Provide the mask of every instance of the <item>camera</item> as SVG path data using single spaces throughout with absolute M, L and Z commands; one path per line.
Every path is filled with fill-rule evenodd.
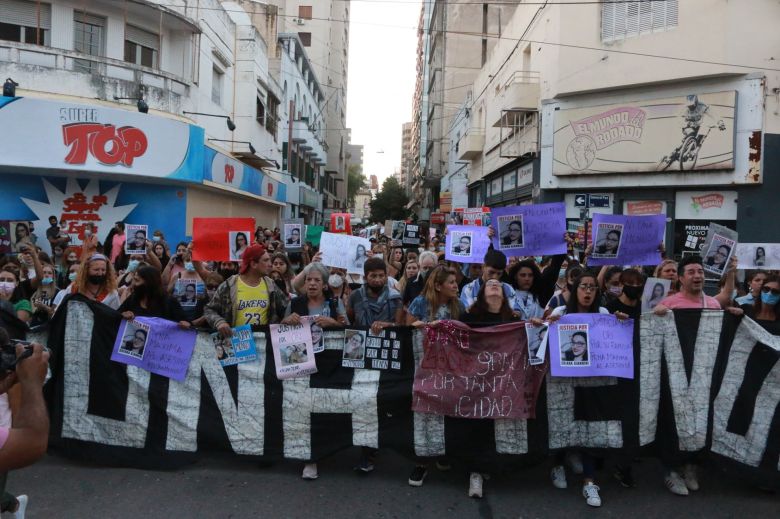
M 21 340 L 11 340 L 10 343 L 3 344 L 0 348 L 0 376 L 6 375 L 9 372 L 14 371 L 18 362 L 25 358 L 30 357 L 33 353 L 33 347 L 30 342 Z M 21 355 L 17 357 L 16 352 L 16 345 L 23 345 L 25 349 Z

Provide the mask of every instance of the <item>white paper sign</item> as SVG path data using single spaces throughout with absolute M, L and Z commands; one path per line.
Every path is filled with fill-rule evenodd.
M 641 301 L 641 309 L 642 313 L 652 312 L 657 305 L 668 295 L 671 287 L 671 280 L 651 277 L 646 280 Z
M 320 251 L 322 255 L 322 263 L 327 266 L 346 269 L 348 273 L 363 274 L 363 266 L 368 257 L 366 252 L 371 250 L 370 242 L 367 239 L 348 235 L 323 232 L 320 244 Z
M 780 269 L 780 244 L 774 243 L 738 243 L 736 248 L 738 259 L 738 269 L 762 269 L 773 270 Z

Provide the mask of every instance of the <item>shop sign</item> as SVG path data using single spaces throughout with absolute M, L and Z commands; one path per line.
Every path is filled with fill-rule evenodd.
M 440 207 L 439 208 L 442 213 L 448 213 L 452 211 L 452 193 L 448 191 L 440 192 L 439 203 Z
M 4 166 L 21 166 L 29 168 L 58 169 L 141 175 L 155 177 L 173 176 L 184 165 L 192 148 L 200 148 L 202 142 L 190 146 L 190 125 L 172 119 L 96 105 L 83 105 L 43 99 L 25 98 L 7 98 L 6 102 L 0 104 L 0 125 L 14 130 L 4 134 L 0 162 Z
M 668 172 L 734 169 L 734 148 L 736 91 L 700 94 L 692 90 L 688 95 L 662 99 L 650 99 L 623 103 L 580 108 L 555 110 L 553 154 L 553 175 L 603 174 L 639 172 Z
M 676 201 L 675 215 L 677 219 L 710 220 L 736 220 L 737 216 L 737 191 L 677 191 L 675 203 Z
M 530 163 L 523 166 L 518 169 L 517 183 L 517 187 L 523 187 L 529 185 L 533 182 L 533 163 Z
M 628 201 L 624 202 L 624 214 L 633 216 L 646 215 L 666 214 L 666 205 L 664 201 L 642 200 L 644 201 Z
M 211 172 L 211 180 L 216 183 L 239 189 L 242 185 L 244 174 L 244 164 L 226 155 L 220 153 L 216 153 L 212 161 Z

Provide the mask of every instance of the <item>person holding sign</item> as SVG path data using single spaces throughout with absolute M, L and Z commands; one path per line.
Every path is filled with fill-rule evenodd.
M 239 274 L 231 277 L 222 283 L 218 288 L 215 295 L 205 309 L 204 314 L 210 326 L 218 330 L 223 337 L 228 338 L 233 334 L 232 327 L 248 324 L 255 326 L 279 322 L 279 315 L 287 303 L 285 294 L 280 290 L 268 275 L 271 269 L 271 259 L 264 246 L 256 244 L 247 248 L 243 254 Z
M 460 300 L 464 308 L 469 308 L 474 304 L 477 295 L 483 283 L 491 279 L 499 280 L 503 274 L 507 264 L 506 256 L 500 251 L 489 249 L 484 258 L 481 277 L 464 286 L 461 292 Z M 502 283 L 503 289 L 506 296 L 512 306 L 515 300 L 515 292 L 512 286 L 507 283 Z M 513 306 L 513 310 L 519 309 Z
M 311 263 L 304 268 L 303 273 L 305 294 L 294 298 L 286 308 L 281 324 L 297 325 L 301 324 L 301 316 L 316 316 L 314 323 L 320 327 L 333 327 L 348 324 L 346 311 L 340 299 L 330 297 L 327 282 L 329 276 L 327 267 L 320 263 Z
M 191 325 L 190 321 L 181 306 L 178 300 L 165 294 L 163 290 L 160 270 L 150 266 L 143 266 L 138 269 L 134 276 L 130 294 L 118 309 L 124 319 L 133 320 L 136 316 L 151 317 L 157 317 L 178 323 L 182 329 L 189 329 Z
M 388 287 L 387 280 L 387 267 L 384 261 L 380 257 L 374 256 L 366 261 L 364 265 L 365 284 L 350 295 L 347 312 L 350 322 L 358 326 L 371 327 L 371 334 L 376 335 L 380 334 L 383 329 L 403 322 L 403 306 L 401 300 L 401 294 L 396 290 Z
M 706 295 L 703 290 L 705 276 L 702 258 L 697 255 L 683 257 L 678 266 L 678 272 L 681 288 L 679 292 L 666 298 L 654 308 L 655 315 L 665 315 L 669 310 L 678 309 L 706 309 L 721 310 L 721 305 L 716 298 Z M 699 489 L 697 474 L 697 467 L 694 463 L 695 459 L 692 455 L 684 463 L 679 469 L 673 467 L 674 462 L 670 460 L 662 460 L 665 467 L 665 483 L 667 487 L 673 494 L 687 496 L 690 491 L 695 491 Z M 739 308 L 727 308 L 727 311 L 737 315 L 743 314 L 743 310 Z
M 464 313 L 465 309 L 462 303 L 458 298 L 458 287 L 455 273 L 450 272 L 444 265 L 434 267 L 427 276 L 422 293 L 413 300 L 407 311 L 406 324 L 419 328 L 423 327 L 427 323 L 435 324 L 438 320 L 457 319 Z M 427 474 L 427 465 L 423 463 L 417 463 L 408 480 L 409 486 L 421 487 Z
M 564 315 L 572 313 L 594 313 L 609 314 L 608 310 L 599 305 L 601 298 L 596 275 L 586 272 L 574 281 L 571 295 L 566 305 L 555 308 L 549 316 L 549 321 L 554 322 Z M 582 493 L 588 506 L 601 507 L 600 489 L 595 482 L 595 461 L 593 456 L 586 451 L 582 451 L 581 455 L 583 470 L 583 482 Z M 566 451 L 560 450 L 555 457 L 556 463 L 551 472 L 551 478 L 553 485 L 557 488 L 567 488 L 567 483 L 564 465 Z M 587 337 L 583 338 L 586 346 L 582 347 L 578 338 L 572 336 L 571 348 L 563 355 L 567 358 L 581 357 L 587 353 Z M 540 326 L 544 323 L 539 318 L 530 320 L 536 326 Z

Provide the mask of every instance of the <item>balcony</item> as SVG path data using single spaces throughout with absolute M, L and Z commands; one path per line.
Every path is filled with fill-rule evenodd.
M 138 95 L 140 85 L 144 86 L 144 97 L 151 108 L 174 113 L 182 112 L 182 97 L 188 97 L 191 83 L 182 78 L 166 72 L 111 58 L 89 55 L 69 50 L 15 42 L 0 39 L 0 69 L 3 75 L 11 75 L 25 90 L 43 90 L 58 94 L 113 101 L 113 97 L 134 97 Z M 86 62 L 92 73 L 82 72 Z
M 502 123 L 503 111 L 523 111 L 534 112 L 538 110 L 540 98 L 539 72 L 525 71 L 515 71 L 502 86 L 500 93 L 496 95 L 493 105 L 489 112 L 489 121 L 493 127 L 499 127 Z
M 458 160 L 473 160 L 480 157 L 484 151 L 485 141 L 485 135 L 484 131 L 471 131 L 462 137 L 459 143 L 459 151 Z
M 304 150 L 310 152 L 311 156 L 322 159 L 322 162 L 327 162 L 327 153 L 315 134 L 308 126 L 308 122 L 304 119 L 300 119 L 293 122 L 293 130 L 292 134 L 293 138 L 293 142 L 299 143 L 299 150 L 308 147 Z

